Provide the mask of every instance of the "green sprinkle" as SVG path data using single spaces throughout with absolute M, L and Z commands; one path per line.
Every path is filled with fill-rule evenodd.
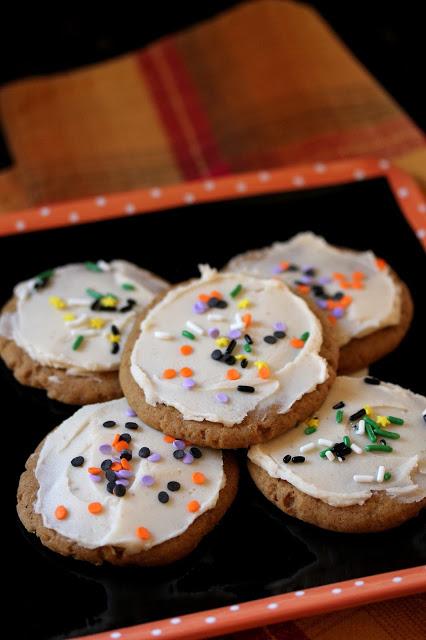
M 404 424 L 404 420 L 400 418 L 392 416 L 387 416 L 387 420 L 388 419 L 390 423 L 397 425 L 402 425 Z
M 243 348 L 245 352 L 246 351 L 248 353 L 252 352 L 252 348 L 251 345 L 247 344 L 245 344 Z
M 384 480 L 386 481 L 390 480 L 392 476 L 391 472 L 385 472 L 384 476 Z
M 377 441 L 377 437 L 370 424 L 366 422 L 365 426 L 365 430 L 370 441 L 374 443 Z
M 349 447 L 351 446 L 351 441 L 349 436 L 346 435 L 343 437 L 343 441 L 346 446 Z
M 242 289 L 242 285 L 241 284 L 237 284 L 234 289 L 230 292 L 230 296 L 234 298 L 240 293 Z
M 135 286 L 133 284 L 129 283 L 123 283 L 121 286 L 122 289 L 126 290 L 131 291 L 135 290 Z
M 183 330 L 181 335 L 189 339 L 194 340 L 195 340 L 195 335 L 190 332 L 186 330 Z
M 365 451 L 370 452 L 392 452 L 393 448 L 392 447 L 388 445 L 384 445 L 372 444 L 373 445 L 369 445 L 365 446 Z
M 90 261 L 86 261 L 85 263 L 85 267 L 89 270 L 95 272 L 102 272 L 102 269 L 95 263 Z
M 96 291 L 90 288 L 88 288 L 87 287 L 86 292 L 90 297 L 97 299 L 101 299 L 103 296 L 103 295 Z
M 326 456 L 326 452 L 332 450 L 329 448 L 327 448 L 319 452 L 320 457 L 325 458 Z
M 380 427 L 374 429 L 375 434 L 378 435 L 386 437 L 390 439 L 398 439 L 400 438 L 400 434 L 398 434 L 398 433 L 380 429 Z
M 118 297 L 113 293 L 107 292 L 109 293 L 105 294 L 106 295 L 101 297 L 108 297 L 106 296 L 114 298 L 117 302 L 118 301 Z
M 46 280 L 53 276 L 54 272 L 54 269 L 50 269 L 42 272 L 36 276 L 36 279 L 41 280 Z
M 304 433 L 305 435 L 309 435 L 317 431 L 317 428 L 312 426 L 305 428 Z
M 343 410 L 339 409 L 336 413 L 336 421 L 337 423 L 341 423 L 343 419 Z
M 82 335 L 78 335 L 74 341 L 72 345 L 72 349 L 75 350 L 77 350 L 80 346 L 82 343 L 84 339 L 84 336 Z
M 373 419 L 366 415 L 364 415 L 363 418 L 365 422 L 371 426 L 374 430 L 375 431 L 376 429 L 380 429 L 380 427 L 377 422 L 376 423 Z
M 301 340 L 305 342 L 306 342 L 310 335 L 310 332 L 307 331 L 303 333 L 300 337 Z

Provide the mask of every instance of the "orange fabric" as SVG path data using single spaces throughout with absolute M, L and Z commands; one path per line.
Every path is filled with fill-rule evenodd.
M 76 71 L 15 82 L 0 90 L 0 109 L 3 128 L 15 163 L 12 170 L 0 172 L 0 211 L 8 211 L 39 204 L 240 171 L 308 161 L 318 161 L 372 154 L 400 159 L 404 167 L 426 183 L 426 151 L 423 134 L 347 50 L 317 14 L 304 4 L 275 0 L 245 3 L 211 20 L 153 44 L 146 49 Z

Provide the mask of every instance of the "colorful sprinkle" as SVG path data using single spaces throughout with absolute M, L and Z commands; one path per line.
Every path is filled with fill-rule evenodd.
M 183 345 L 180 347 L 180 351 L 182 355 L 187 356 L 191 355 L 193 352 L 193 347 L 189 345 Z
M 84 336 L 82 335 L 78 335 L 72 344 L 72 350 L 78 350 L 84 340 Z
M 175 449 L 183 450 L 184 449 L 186 445 L 184 440 L 177 439 L 173 439 L 173 445 Z
M 218 392 L 215 397 L 218 402 L 226 404 L 229 400 L 229 396 L 226 394 L 222 392 Z
M 205 303 L 201 301 L 197 301 L 193 306 L 192 308 L 194 313 L 199 314 L 203 314 L 208 308 L 208 307 Z
M 296 338 L 295 337 L 290 340 L 291 347 L 299 349 L 303 348 L 305 343 L 304 342 L 302 339 Z
M 191 378 L 187 378 L 183 381 L 182 385 L 184 388 L 189 390 L 194 388 L 196 385 L 195 381 Z
M 131 291 L 135 290 L 135 285 L 134 285 L 131 283 L 125 282 L 127 283 L 122 283 L 121 286 L 122 289 L 127 291 Z
M 230 380 L 236 380 L 240 378 L 241 376 L 237 369 L 229 369 L 226 374 L 226 377 Z
M 112 448 L 110 444 L 109 444 L 106 443 L 99 446 L 99 451 L 104 455 L 108 455 L 112 452 Z
M 198 501 L 194 500 L 193 500 L 187 503 L 187 510 L 192 513 L 193 513 L 197 512 L 200 508 L 200 505 Z
M 208 334 L 211 338 L 215 339 L 219 337 L 220 333 L 219 329 L 217 328 L 211 328 L 208 330 Z
M 309 435 L 317 431 L 317 428 L 313 426 L 309 426 L 304 429 L 304 433 L 305 435 Z
M 67 517 L 68 513 L 68 511 L 66 507 L 62 505 L 60 505 L 56 507 L 55 511 L 55 515 L 56 519 L 61 520 L 65 519 Z
M 175 370 L 173 369 L 165 369 L 163 372 L 162 377 L 165 379 L 173 379 L 177 374 Z
M 386 481 L 390 480 L 392 476 L 391 472 L 385 472 L 384 477 L 384 481 Z
M 343 411 L 342 409 L 338 409 L 336 413 L 336 421 L 337 423 L 341 423 L 343 419 Z
M 192 340 L 195 340 L 195 335 L 192 333 L 186 330 L 183 330 L 182 332 L 182 336 Z
M 372 445 L 368 445 L 365 447 L 365 451 L 370 452 L 385 452 L 389 453 L 393 451 L 392 447 L 388 445 L 379 444 L 370 444 Z
M 194 472 L 192 475 L 192 482 L 195 484 L 201 485 L 204 484 L 206 479 L 205 478 L 204 474 L 200 472 Z
M 141 479 L 141 483 L 145 486 L 151 486 L 154 484 L 155 480 L 153 476 L 149 475 L 143 475 Z
M 393 424 L 396 425 L 402 425 L 404 424 L 404 420 L 400 418 L 392 416 L 387 416 L 388 421 Z
M 88 508 L 89 513 L 96 515 L 102 512 L 103 508 L 101 503 L 97 502 L 91 502 L 93 503 L 89 503 L 87 508 Z
M 150 540 L 151 536 L 151 535 L 150 531 L 146 528 L 141 526 L 136 529 L 136 536 L 140 539 L 144 541 Z
M 148 461 L 153 462 L 159 462 L 161 459 L 161 455 L 157 453 L 153 453 L 147 457 Z
M 191 368 L 187 367 L 184 367 L 180 369 L 180 375 L 187 378 L 192 376 L 193 374 L 193 372 Z

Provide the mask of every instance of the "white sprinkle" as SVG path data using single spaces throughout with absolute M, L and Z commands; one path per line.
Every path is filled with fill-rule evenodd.
M 86 314 L 81 314 L 74 319 L 69 321 L 66 321 L 67 326 L 71 326 L 71 327 L 80 325 L 80 324 L 84 323 L 88 319 L 88 315 Z
M 69 306 L 89 306 L 92 302 L 92 300 L 88 300 L 87 298 L 69 298 L 65 300 Z
M 340 463 L 343 462 L 343 458 L 339 456 L 337 458 Z
M 111 268 L 110 264 L 109 264 L 103 260 L 99 260 L 97 261 L 97 265 L 102 271 L 106 272 L 111 270 Z
M 356 426 L 355 430 L 353 431 L 358 435 L 363 435 L 365 432 L 365 421 L 362 419 L 361 419 Z
M 186 320 L 186 325 L 188 328 L 189 329 L 198 335 L 202 335 L 204 334 L 204 330 L 198 325 L 189 320 L 187 322 Z
M 328 449 L 325 453 L 325 457 L 326 456 L 328 460 L 333 461 L 335 458 L 334 453 L 329 450 Z
M 226 321 L 226 317 L 221 314 L 217 313 L 209 313 L 207 317 L 208 320 L 211 321 Z
M 74 336 L 74 335 L 78 335 L 89 336 L 99 335 L 99 330 L 91 329 L 71 329 L 70 333 Z
M 378 483 L 382 483 L 384 479 L 385 469 L 386 468 L 382 465 L 380 465 L 377 470 L 376 480 Z
M 173 335 L 167 332 L 163 331 L 155 331 L 154 334 L 155 337 L 159 339 L 165 340 L 169 340 L 173 338 Z
M 374 476 L 370 475 L 354 475 L 353 478 L 354 481 L 360 483 L 370 483 L 374 482 Z
M 310 442 L 300 447 L 299 451 L 302 453 L 308 452 L 313 450 L 316 446 L 314 442 Z
M 362 448 L 360 447 L 355 443 L 351 443 L 350 448 L 357 454 L 362 454 Z
M 331 440 L 322 438 L 319 438 L 317 442 L 318 442 L 318 445 L 331 446 L 334 444 Z
M 241 316 L 239 313 L 235 314 L 235 322 L 232 326 L 231 324 L 231 329 L 237 329 L 242 328 L 245 326 Z

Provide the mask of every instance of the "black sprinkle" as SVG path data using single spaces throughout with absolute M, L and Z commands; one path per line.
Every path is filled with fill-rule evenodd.
M 181 449 L 180 449 L 173 451 L 173 457 L 176 459 L 183 459 L 183 458 L 185 455 L 185 451 Z
M 169 500 L 169 496 L 167 492 L 163 491 L 160 491 L 157 496 L 160 503 L 166 504 Z
M 217 308 L 223 309 L 227 307 L 228 305 L 228 303 L 224 300 L 219 300 L 216 305 Z
M 126 491 L 126 489 L 124 485 L 120 485 L 116 484 L 114 487 L 114 494 L 118 497 L 122 497 L 125 495 Z
M 345 405 L 346 404 L 342 401 L 340 401 L 334 405 L 333 406 L 332 408 L 335 410 L 337 410 L 343 408 Z
M 380 438 L 380 443 L 386 446 L 387 445 L 386 440 L 382 438 L 381 440 Z
M 211 354 L 212 359 L 217 360 L 217 361 L 221 360 L 223 354 L 222 353 L 219 349 L 215 349 Z
M 217 297 L 212 297 L 207 301 L 208 306 L 212 308 L 217 307 L 219 300 Z
M 120 455 L 120 458 L 123 458 L 129 461 L 132 459 L 132 452 L 126 449 L 122 451 Z
M 276 330 L 278 331 L 274 331 L 274 337 L 278 339 L 282 339 L 286 337 L 286 333 L 284 331 Z
M 269 344 L 274 344 L 277 342 L 277 338 L 271 335 L 268 335 L 263 338 L 264 342 L 268 343 Z
M 126 422 L 125 424 L 125 428 L 127 429 L 134 430 L 138 429 L 138 424 L 134 422 Z
M 248 364 L 248 360 L 245 358 L 244 357 L 241 361 L 241 366 L 242 368 L 246 368 Z
M 238 385 L 237 388 L 238 391 L 245 393 L 251 393 L 255 392 L 255 388 L 251 386 L 245 385 Z
M 366 412 L 364 408 L 362 408 L 350 416 L 349 415 L 349 420 L 351 421 L 355 421 L 360 419 L 361 418 L 365 415 L 366 415 Z
M 317 271 L 313 268 L 309 268 L 303 271 L 304 274 L 311 277 L 315 276 L 316 272 Z
M 101 464 L 101 468 L 103 471 L 107 471 L 111 468 L 112 464 L 112 460 L 110 459 L 105 459 Z
M 170 491 L 174 492 L 178 491 L 181 487 L 180 483 L 176 481 L 171 481 L 167 483 L 167 487 Z
M 318 297 L 323 295 L 324 294 L 324 290 L 323 286 L 319 285 L 313 285 L 312 287 L 312 291 L 314 295 Z
M 105 475 L 106 479 L 110 482 L 115 482 L 116 478 L 116 473 L 110 469 L 108 469 L 105 473 Z
M 232 339 L 228 345 L 226 349 L 226 353 L 231 354 L 236 345 L 236 340 L 234 339 Z
M 98 299 L 96 299 L 91 305 L 91 310 L 95 310 L 96 311 L 100 310 L 100 303 Z
M 342 292 L 337 292 L 333 295 L 333 299 L 337 301 L 342 299 L 344 297 L 344 293 Z
M 112 481 L 107 483 L 106 487 L 109 493 L 113 494 L 115 485 L 115 482 Z
M 298 266 L 294 264 L 290 264 L 287 268 L 287 271 L 291 271 L 296 272 L 294 271 L 299 271 L 299 267 Z
M 288 454 L 283 457 L 283 461 L 286 465 L 287 464 L 291 461 L 291 456 L 292 455 Z
M 198 459 L 202 457 L 202 452 L 199 448 L 195 447 L 191 447 L 190 450 L 191 455 L 196 459 Z
M 226 356 L 224 360 L 227 365 L 234 365 L 236 361 L 236 357 L 231 354 L 230 354 Z
M 380 381 L 378 378 L 371 376 L 369 376 L 364 378 L 364 382 L 371 385 L 380 385 Z
M 113 342 L 111 348 L 111 353 L 115 355 L 116 354 L 117 354 L 120 348 L 120 347 L 119 343 L 115 342 Z
M 245 334 L 244 336 L 245 342 L 251 345 L 252 343 L 253 345 L 253 341 L 250 335 L 249 334 Z
M 151 452 L 149 448 L 147 447 L 142 447 L 139 451 L 138 453 L 139 457 L 144 458 L 146 458 L 150 456 L 151 454 Z
M 425 412 L 421 415 L 423 416 L 423 419 L 426 423 L 426 412 Z
M 132 438 L 131 439 L 131 435 L 127 433 L 122 433 L 124 434 L 120 434 L 119 439 L 119 441 L 124 441 L 128 443 L 130 443 Z
M 111 327 L 111 333 L 114 335 L 120 335 L 120 332 L 116 325 L 112 324 Z
M 107 428 L 111 428 L 117 425 L 115 421 L 109 420 L 110 421 L 106 421 L 103 423 L 103 427 Z
M 305 457 L 303 456 L 293 456 L 291 459 L 293 463 L 301 463 L 305 462 Z
M 298 285 L 305 286 L 309 286 L 306 282 L 299 280 L 295 280 L 294 283 L 294 285 L 300 286 Z
M 74 467 L 79 467 L 83 465 L 84 463 L 84 457 L 82 456 L 77 456 L 71 460 L 71 465 Z

